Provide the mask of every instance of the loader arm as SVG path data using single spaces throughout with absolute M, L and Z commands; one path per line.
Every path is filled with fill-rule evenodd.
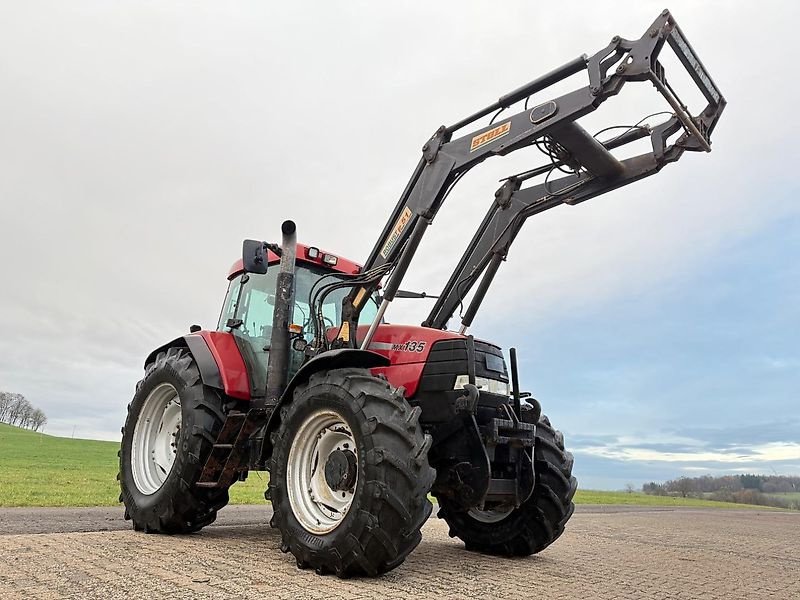
M 666 139 L 681 128 L 676 116 L 654 128 L 644 127 L 633 129 L 604 145 L 607 149 L 619 147 L 645 137 L 651 137 L 654 151 L 620 161 L 622 170 L 619 176 L 609 178 L 597 177 L 586 171 L 527 188 L 520 187 L 524 181 L 551 169 L 551 165 L 508 178 L 496 192 L 492 205 L 447 283 L 441 292 L 423 326 L 439 329 L 446 329 L 448 322 L 474 285 L 480 280 L 480 284 L 470 303 L 461 316 L 460 332 L 464 333 L 471 324 L 500 265 L 506 258 L 511 245 L 528 218 L 562 204 L 575 205 L 657 173 L 664 165 L 677 160 L 685 149 L 673 146 L 666 154 Z
M 502 193 L 508 195 L 508 206 L 501 210 L 491 209 L 425 324 L 442 329 L 466 290 L 485 272 L 478 294 L 481 298 L 525 218 L 563 203 L 576 204 L 658 172 L 665 164 L 678 160 L 684 151 L 710 151 L 710 136 L 724 108 L 726 102 L 668 10 L 662 12 L 640 39 L 631 41 L 615 36 L 609 45 L 590 57 L 584 55 L 505 95 L 496 102 L 449 127 L 441 126 L 422 148 L 423 155 L 362 269 L 366 275 L 343 301 L 342 322 L 333 347 L 356 347 L 355 332 L 360 310 L 377 289 L 383 277 L 387 276 L 381 308 L 360 346 L 367 347 L 389 304 L 395 295 L 424 234 L 452 188 L 466 172 L 491 156 L 503 156 L 545 138 L 561 147 L 576 174 L 526 189 L 517 187 L 523 179 L 511 179 Z M 609 151 L 610 146 L 601 144 L 574 121 L 596 110 L 605 100 L 619 93 L 626 82 L 650 81 L 674 109 L 673 118 L 651 132 L 652 151 L 620 162 Z M 586 70 L 589 84 L 456 138 L 453 133 L 496 111 L 502 111 L 568 77 Z M 658 56 L 667 42 L 709 103 L 697 116 L 690 114 L 669 84 Z M 621 138 L 625 144 L 643 136 L 630 134 Z M 684 133 L 670 145 L 666 140 L 682 129 Z

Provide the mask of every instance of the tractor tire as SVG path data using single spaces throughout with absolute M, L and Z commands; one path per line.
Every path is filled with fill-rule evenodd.
M 460 538 L 465 544 L 466 549 L 487 554 L 507 556 L 526 556 L 540 552 L 560 537 L 567 522 L 574 512 L 573 497 L 577 488 L 577 480 L 572 476 L 573 456 L 564 449 L 564 438 L 560 431 L 554 431 L 547 416 L 541 416 L 537 424 L 533 461 L 536 480 L 532 494 L 520 507 L 510 510 L 465 510 L 452 501 L 443 498 L 439 500 L 441 506 L 438 516 L 446 521 L 450 528 L 450 536 Z
M 399 566 L 422 539 L 420 530 L 433 509 L 427 495 L 436 476 L 427 459 L 432 439 L 419 426 L 420 408 L 412 409 L 403 397 L 403 389 L 392 388 L 384 378 L 373 376 L 367 369 L 347 368 L 314 373 L 308 382 L 297 387 L 289 404 L 280 410 L 280 426 L 272 435 L 273 453 L 269 464 L 270 476 L 269 487 L 274 513 L 271 525 L 280 529 L 282 539 L 281 550 L 294 554 L 299 568 L 314 568 L 318 574 L 335 574 L 340 577 L 359 575 L 376 576 Z
M 186 348 L 171 348 L 158 354 L 155 360 L 146 366 L 144 378 L 137 384 L 133 399 L 129 406 L 119 454 L 120 501 L 125 504 L 125 520 L 132 520 L 135 530 L 150 533 L 192 533 L 213 522 L 217 512 L 228 503 L 228 489 L 202 489 L 195 486 L 225 419 L 222 400 L 217 391 L 204 385 L 193 358 Z

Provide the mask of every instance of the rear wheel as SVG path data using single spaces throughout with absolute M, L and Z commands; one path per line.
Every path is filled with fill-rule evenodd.
M 563 435 L 552 428 L 549 419 L 542 415 L 537 424 L 534 452 L 535 487 L 530 498 L 516 509 L 506 505 L 488 506 L 482 510 L 474 509 L 465 510 L 452 501 L 444 498 L 439 499 L 441 509 L 437 515 L 449 524 L 451 537 L 458 537 L 463 540 L 467 549 L 495 555 L 522 556 L 540 552 L 560 537 L 567 522 L 574 512 L 573 497 L 577 488 L 577 481 L 572 475 L 573 458 L 571 453 L 565 451 Z
M 203 385 L 194 359 L 185 348 L 172 348 L 158 354 L 154 362 L 146 367 L 145 377 L 138 384 L 129 408 L 121 445 L 119 478 L 121 490 L 120 499 L 125 505 L 125 518 L 133 521 L 134 528 L 148 532 L 185 533 L 196 531 L 215 520 L 217 511 L 229 502 L 227 489 L 199 489 L 194 484 L 198 481 L 205 461 L 224 422 L 222 400 L 216 391 Z
M 270 491 L 274 513 L 272 525 L 281 531 L 283 552 L 292 552 L 301 568 L 312 567 L 322 574 L 334 573 L 341 577 L 356 575 L 378 575 L 398 566 L 421 540 L 420 529 L 432 510 L 427 495 L 436 473 L 428 464 L 429 436 L 423 434 L 418 422 L 420 411 L 410 407 L 400 391 L 364 369 L 338 369 L 312 375 L 308 383 L 298 386 L 289 405 L 281 409 L 281 425 L 272 437 L 273 453 L 270 463 Z

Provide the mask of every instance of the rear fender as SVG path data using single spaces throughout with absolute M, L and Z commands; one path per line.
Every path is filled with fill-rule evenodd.
M 300 368 L 289 383 L 271 414 L 266 426 L 265 435 L 262 452 L 263 461 L 268 459 L 272 452 L 270 434 L 280 425 L 280 409 L 290 401 L 297 386 L 309 380 L 312 375 L 317 372 L 343 368 L 364 368 L 369 369 L 389 366 L 390 362 L 388 358 L 378 353 L 366 350 L 346 348 L 325 352 L 311 359 Z

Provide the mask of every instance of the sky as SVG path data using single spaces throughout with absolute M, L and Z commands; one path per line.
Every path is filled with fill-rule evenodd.
M 22 393 L 49 415 L 48 434 L 116 440 L 145 355 L 197 322 L 213 329 L 225 291 L 227 269 L 240 253 L 242 238 L 278 239 L 282 220 L 296 220 L 299 239 L 359 261 L 366 258 L 419 157 L 421 146 L 439 125 L 453 123 L 529 80 L 585 52 L 597 52 L 616 34 L 637 39 L 665 6 L 652 2 L 574 2 L 549 5 L 527 2 L 264 3 L 260 2 L 0 2 L 0 389 Z M 714 135 L 712 154 L 688 154 L 656 176 L 578 206 L 557 208 L 526 223 L 473 325 L 472 333 L 520 352 L 522 385 L 538 398 L 576 456 L 576 474 L 585 488 L 611 489 L 688 475 L 750 472 L 800 474 L 800 201 L 796 71 L 786 50 L 799 14 L 793 2 L 672 1 L 669 7 L 729 102 Z M 542 156 L 527 150 L 477 166 L 454 190 L 424 240 L 403 287 L 433 293 L 443 284 L 491 202 L 498 178 L 541 164 Z M 581 122 L 588 130 L 629 123 L 664 107 L 650 86 L 638 83 Z M 402 300 L 390 308 L 389 321 L 417 323 L 428 313 L 429 300 Z M 554 92 L 586 84 L 576 75 Z

